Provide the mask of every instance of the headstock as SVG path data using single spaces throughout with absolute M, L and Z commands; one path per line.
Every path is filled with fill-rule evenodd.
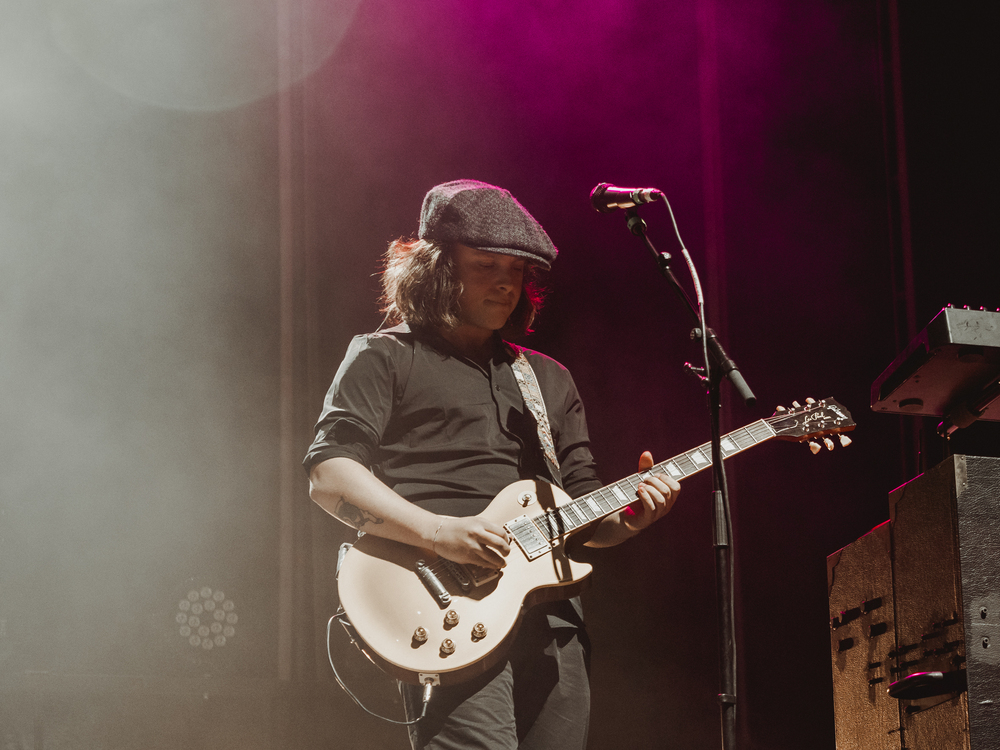
M 852 442 L 844 433 L 854 429 L 856 425 L 849 411 L 835 400 L 831 398 L 818 401 L 808 398 L 805 406 L 793 401 L 791 410 L 779 406 L 774 415 L 764 420 L 775 430 L 777 439 L 801 442 L 808 441 L 810 449 L 814 454 L 823 449 L 818 440 L 822 439 L 823 443 L 828 450 L 833 450 L 835 444 L 829 436 L 838 433 L 841 445 L 846 446 Z

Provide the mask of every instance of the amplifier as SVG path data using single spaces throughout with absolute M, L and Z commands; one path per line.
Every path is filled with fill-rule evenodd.
M 1000 532 L 1000 459 L 957 455 L 889 494 L 890 521 L 828 558 L 828 568 L 835 721 L 838 750 L 1000 750 Z

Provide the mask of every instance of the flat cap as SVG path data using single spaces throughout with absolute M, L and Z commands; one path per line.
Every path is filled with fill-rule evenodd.
M 556 258 L 557 250 L 542 227 L 530 214 L 507 190 L 477 180 L 458 180 L 434 186 L 425 196 L 422 207 L 418 238 L 438 242 L 457 243 L 481 250 L 522 257 L 547 269 Z

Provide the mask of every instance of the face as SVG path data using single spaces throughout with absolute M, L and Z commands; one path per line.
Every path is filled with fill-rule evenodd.
M 456 273 L 464 288 L 459 301 L 461 327 L 472 333 L 489 335 L 503 327 L 520 299 L 527 262 L 522 258 L 475 249 L 464 245 L 456 245 L 454 255 Z

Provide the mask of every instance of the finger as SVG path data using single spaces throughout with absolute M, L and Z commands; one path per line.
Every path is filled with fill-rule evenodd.
M 659 506 L 664 502 L 663 496 L 657 491 L 651 488 L 647 485 L 641 485 L 639 491 L 640 497 L 643 502 L 644 510 L 655 515 Z
M 656 474 L 642 481 L 644 484 L 657 490 L 666 496 L 674 496 L 680 492 L 680 485 L 676 480 L 664 474 Z
M 501 554 L 505 556 L 509 554 L 510 550 L 509 538 L 506 531 L 500 527 L 498 532 L 488 528 L 477 535 L 477 539 L 484 545 L 495 549 Z
M 658 506 L 670 504 L 675 496 L 673 490 L 667 483 L 662 481 L 655 480 L 649 481 L 643 485 L 651 494 Z
M 476 551 L 478 560 L 478 564 L 494 569 L 500 569 L 506 566 L 506 561 L 497 550 L 489 546 L 484 545 Z

